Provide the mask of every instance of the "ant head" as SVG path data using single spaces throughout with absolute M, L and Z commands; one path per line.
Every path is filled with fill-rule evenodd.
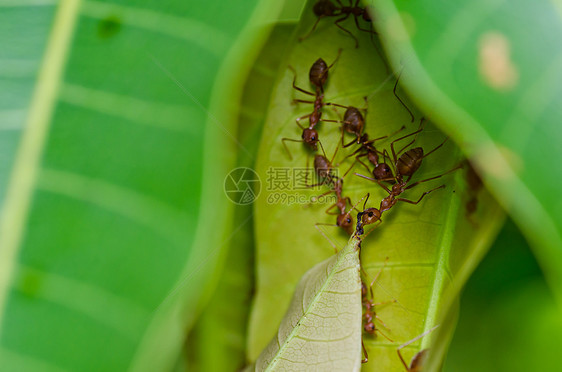
M 375 327 L 374 322 L 370 321 L 372 322 L 365 323 L 364 326 L 364 330 L 369 334 L 373 334 L 375 331 Z
M 313 150 L 317 150 L 318 134 L 318 132 L 314 129 L 306 128 L 303 130 L 302 137 L 303 141 L 309 145 Z
M 328 66 L 326 62 L 321 58 L 315 61 L 311 68 L 309 72 L 309 78 L 310 82 L 318 88 L 322 89 L 328 77 Z
M 368 208 L 362 213 L 361 217 L 361 221 L 363 226 L 367 225 L 372 224 L 380 220 L 381 214 L 381 213 L 378 209 L 374 208 Z
M 338 215 L 337 220 L 337 225 L 345 230 L 350 234 L 351 234 L 351 230 L 353 225 L 353 220 L 350 214 L 346 213 L 347 214 L 342 214 Z
M 362 297 L 365 297 L 367 294 L 367 288 L 366 284 L 362 281 L 361 282 L 361 289 Z
M 385 163 L 380 163 L 375 166 L 375 167 L 373 171 L 373 175 L 375 179 L 380 180 L 392 179 L 393 175 L 391 169 L 389 165 Z
M 333 16 L 336 10 L 336 6 L 329 0 L 320 0 L 313 6 L 313 11 L 317 17 L 324 16 Z

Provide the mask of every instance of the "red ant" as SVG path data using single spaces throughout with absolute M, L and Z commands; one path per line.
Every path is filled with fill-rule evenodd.
M 421 338 L 425 336 L 440 326 L 438 325 L 418 336 L 402 345 L 397 348 L 397 352 L 399 357 L 407 372 L 422 372 L 424 363 L 427 357 L 427 352 L 428 354 L 429 349 L 424 349 L 414 355 L 409 366 L 408 365 L 401 354 L 400 350 Z
M 330 214 L 337 214 L 336 224 L 317 223 L 315 227 L 332 245 L 337 252 L 337 248 L 333 243 L 318 227 L 320 225 L 342 227 L 350 236 L 352 232 L 353 220 L 350 214 L 351 210 L 356 209 L 356 205 L 346 211 L 347 204 L 354 205 L 349 197 L 343 197 L 343 180 L 351 169 L 350 167 L 341 178 L 336 176 L 332 173 L 333 168 L 332 163 L 339 149 L 339 144 L 337 147 L 333 155 L 331 160 L 328 160 L 325 154 L 323 146 L 321 145 L 324 155 L 315 155 L 314 169 L 319 181 L 317 184 L 307 185 L 307 187 L 312 187 L 327 184 L 331 184 L 331 189 L 315 198 L 313 199 L 317 199 L 334 192 L 338 201 L 326 209 L 325 213 Z M 335 207 L 339 208 L 339 213 L 333 213 L 329 212 Z
M 343 133 L 342 136 L 342 144 L 344 148 L 351 146 L 354 143 L 361 144 L 363 137 L 363 132 L 365 124 L 364 116 L 361 113 L 362 110 L 366 117 L 368 106 L 367 97 L 364 97 L 365 103 L 365 107 L 361 109 L 351 106 L 345 106 L 333 103 L 331 105 L 347 109 L 344 115 L 344 121 L 332 120 L 322 120 L 326 122 L 331 122 L 342 123 L 342 133 L 345 131 L 351 134 L 354 134 L 356 138 L 347 144 L 343 144 Z M 396 92 L 397 86 L 401 76 L 400 72 L 393 89 L 393 94 L 407 111 L 411 118 L 412 123 L 414 120 L 414 116 L 412 112 L 397 94 Z
M 326 62 L 321 58 L 315 61 L 311 67 L 309 73 L 309 80 L 315 87 L 315 93 L 306 90 L 297 86 L 296 83 L 297 74 L 293 67 L 289 66 L 294 74 L 292 85 L 294 89 L 302 93 L 315 97 L 314 101 L 298 99 L 294 99 L 292 103 L 304 103 L 313 104 L 314 107 L 312 113 L 296 118 L 297 125 L 303 130 L 301 140 L 297 140 L 288 138 L 282 138 L 283 145 L 292 161 L 292 156 L 285 142 L 286 141 L 299 142 L 303 142 L 307 144 L 315 151 L 317 150 L 318 134 L 315 127 L 321 120 L 323 106 L 328 105 L 334 105 L 331 103 L 324 103 L 324 86 L 328 77 L 328 72 L 338 59 L 341 54 L 342 49 L 339 49 L 337 57 L 332 64 L 328 66 Z M 309 117 L 309 125 L 307 129 L 300 124 L 300 121 Z
M 394 342 L 379 329 L 375 325 L 374 319 L 377 319 L 385 328 L 389 329 L 388 327 L 378 316 L 375 311 L 375 306 L 396 302 L 396 300 L 387 301 L 378 303 L 374 303 L 374 297 L 372 287 L 382 272 L 388 261 L 388 257 L 387 257 L 382 268 L 379 271 L 369 286 L 369 293 L 367 287 L 363 280 L 361 283 L 362 304 L 365 309 L 363 316 L 363 329 L 368 335 L 374 336 L 376 332 L 380 333 L 384 337 L 391 342 Z M 365 356 L 361 363 L 366 363 L 368 360 L 368 355 L 365 347 L 362 341 L 362 345 Z M 367 297 L 370 292 L 371 298 Z
M 391 190 L 381 183 L 381 180 L 354 173 L 361 177 L 378 183 L 389 195 L 382 200 L 378 209 L 379 219 L 381 214 L 391 208 L 399 201 L 406 202 L 412 204 L 417 204 L 428 194 L 434 191 L 445 187 L 445 184 L 437 187 L 423 193 L 417 201 L 413 201 L 408 199 L 398 197 L 407 190 L 412 188 L 421 183 L 436 179 L 454 171 L 463 166 L 461 164 L 446 172 L 440 175 L 422 180 L 408 185 L 409 181 L 421 165 L 423 159 L 441 147 L 447 140 L 446 138 L 442 143 L 426 154 L 424 154 L 423 148 L 417 147 L 409 150 L 400 155 L 409 146 L 414 143 L 415 139 L 402 148 L 400 151 L 396 152 L 394 148 L 394 144 L 399 141 L 419 133 L 423 130 L 423 118 L 420 124 L 420 128 L 416 131 L 407 135 L 397 139 L 391 143 L 391 148 L 393 159 L 394 171 L 394 175 L 390 180 L 396 181 Z M 361 225 L 358 223 L 358 228 L 363 226 L 377 221 L 377 219 L 370 218 L 369 214 L 363 212 L 361 216 L 362 220 Z
M 364 97 L 365 103 L 365 107 L 361 109 L 357 108 L 353 106 L 344 106 L 339 104 L 333 103 L 331 105 L 343 108 L 346 108 L 344 115 L 343 121 L 339 120 L 322 120 L 325 122 L 331 122 L 343 124 L 341 128 L 342 134 L 341 139 L 342 145 L 344 148 L 348 147 L 353 144 L 356 140 L 354 140 L 348 144 L 344 144 L 344 132 L 350 133 L 355 135 L 357 140 L 362 136 L 365 124 L 365 120 L 363 115 L 361 112 L 362 110 L 365 116 L 367 112 L 367 97 Z
M 370 33 L 371 39 L 376 32 L 373 31 L 372 26 L 372 19 L 366 8 L 360 7 L 358 2 L 361 0 L 356 0 L 354 4 L 352 0 L 349 1 L 349 6 L 343 5 L 340 0 L 336 0 L 338 6 L 329 0 L 318 0 L 313 7 L 313 13 L 317 16 L 317 20 L 310 31 L 304 36 L 298 39 L 301 41 L 309 37 L 316 28 L 320 20 L 324 17 L 342 17 L 333 22 L 337 27 L 348 34 L 354 39 L 356 49 L 359 45 L 358 39 L 348 30 L 339 24 L 353 15 L 356 26 L 359 30 Z M 359 23 L 359 17 L 370 24 L 370 29 L 362 28 Z
M 359 153 L 356 157 L 356 161 L 360 162 L 369 172 L 371 170 L 359 158 L 367 156 L 368 160 L 374 165 L 373 176 L 379 180 L 388 180 L 392 179 L 392 174 L 389 165 L 385 163 L 379 163 L 379 155 L 381 152 L 376 150 L 373 142 L 386 138 L 385 136 L 370 140 L 367 133 L 362 134 L 365 123 L 365 121 L 359 109 L 350 106 L 346 112 L 343 121 L 325 120 L 323 121 L 343 123 L 342 130 L 342 146 L 346 148 L 356 143 L 361 147 L 349 155 L 345 158 L 355 155 Z M 411 120 L 413 123 L 414 117 L 411 111 L 400 98 L 396 92 L 397 86 L 400 78 L 399 74 L 393 89 L 393 94 L 410 114 Z M 347 144 L 343 144 L 343 131 L 354 134 L 357 138 Z M 362 110 L 366 115 L 367 109 L 367 97 L 364 97 L 366 105 Z M 392 136 L 406 128 L 403 126 L 397 131 L 389 136 Z M 346 107 L 341 105 L 333 104 L 340 107 Z

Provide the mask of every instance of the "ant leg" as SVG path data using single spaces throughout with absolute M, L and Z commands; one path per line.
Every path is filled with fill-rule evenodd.
M 388 136 L 384 136 L 387 137 L 391 137 L 397 134 L 406 128 L 404 124 L 403 126 Z
M 394 145 L 397 142 L 420 133 L 423 129 L 424 128 L 421 128 L 411 133 L 401 137 L 391 142 L 391 149 L 393 156 L 393 162 L 395 162 L 396 163 L 398 159 L 397 156 L 398 155 L 408 147 L 415 142 L 415 139 L 402 148 L 399 152 L 395 152 Z
M 331 215 L 338 215 L 341 214 L 337 212 L 335 213 L 327 212 L 332 209 L 337 205 L 335 204 L 334 204 L 328 208 L 325 212 L 326 214 Z
M 397 351 L 398 355 L 402 363 L 406 369 L 406 371 L 410 371 L 410 368 L 409 367 L 403 358 L 401 353 L 400 350 L 402 346 L 397 349 Z
M 397 94 L 396 91 L 398 83 L 402 73 L 402 71 L 401 71 L 397 79 L 394 87 L 393 92 L 395 96 L 406 109 L 410 115 L 411 117 L 411 121 L 413 124 L 414 120 L 414 116 L 412 112 L 411 111 Z
M 319 143 L 323 153 L 324 156 L 327 160 L 327 156 L 321 141 L 319 139 L 318 143 Z
M 340 56 L 342 52 L 342 48 L 339 48 L 338 51 L 338 53 L 334 61 L 328 66 L 327 70 L 331 69 L 332 66 L 336 63 Z
M 421 334 L 401 345 L 397 348 L 397 352 L 399 357 L 408 372 L 410 370 L 408 366 L 404 360 L 401 354 L 400 350 L 416 341 L 430 333 L 440 326 L 441 325 L 437 325 L 435 326 L 429 330 Z
M 288 66 L 292 71 L 294 75 L 293 81 L 292 83 L 292 87 L 297 90 L 305 94 L 313 96 L 315 96 L 317 95 L 313 93 L 305 90 L 297 86 L 296 85 L 296 78 L 297 76 L 296 71 L 292 66 Z
M 424 154 L 423 158 L 427 157 L 429 155 L 444 145 L 444 143 L 449 139 L 447 136 L 443 142 L 426 154 Z
M 331 193 L 332 191 L 333 193 L 333 190 L 329 190 L 319 195 L 312 198 L 311 202 L 313 203 L 317 201 L 319 199 Z M 328 207 L 328 210 L 332 208 L 331 206 L 329 209 Z
M 366 32 L 373 34 L 373 33 L 376 34 L 376 32 L 371 29 L 369 29 L 361 28 L 361 27 L 358 20 L 358 16 L 356 15 L 354 15 L 355 23 L 358 30 Z
M 339 141 L 338 140 L 338 145 L 337 145 L 333 155 L 331 159 L 330 160 L 330 164 L 333 164 L 335 158 L 337 153 L 338 152 L 340 147 L 339 145 Z M 342 139 L 342 143 L 343 141 L 343 136 L 344 132 L 343 131 L 343 126 L 342 128 L 342 134 L 341 132 Z
M 310 117 L 311 115 L 312 117 L 312 114 L 308 114 L 297 118 L 296 120 L 296 124 L 303 130 L 306 128 L 304 127 L 300 124 L 300 120 L 302 120 Z
M 344 145 L 342 141 L 343 148 L 346 148 L 356 143 L 359 143 L 357 142 L 358 138 L 357 138 L 355 139 L 354 139 L 348 143 Z M 351 155 L 346 156 L 346 158 L 351 156 L 361 150 L 361 148 L 357 150 Z
M 334 249 L 336 254 L 338 251 L 337 246 L 334 244 L 332 240 L 328 238 L 328 236 L 318 227 L 321 226 L 338 226 L 335 224 L 317 223 L 315 225 L 315 229 L 322 234 L 323 237 L 328 240 Z
M 314 101 L 298 99 L 294 99 L 292 102 L 293 104 L 300 103 L 314 104 L 316 102 Z
M 432 192 L 445 187 L 445 185 L 442 185 L 440 186 L 430 190 L 423 193 L 418 200 L 414 202 L 414 201 L 402 198 L 396 198 L 397 201 L 401 201 L 406 202 L 412 204 L 418 204 L 424 197 L 426 195 Z
M 345 108 L 347 109 L 351 106 L 346 106 L 339 104 L 331 102 L 327 102 L 323 104 L 325 105 L 323 106 L 337 106 L 335 107 Z
M 364 96 L 364 102 L 365 104 L 363 108 L 359 109 L 359 110 L 363 111 L 365 117 L 366 115 L 367 117 L 368 105 L 368 97 L 366 96 Z
M 365 167 L 368 172 L 371 172 L 370 168 L 362 161 L 357 158 L 359 157 L 356 157 L 356 160 Z
M 342 148 L 345 148 L 344 139 L 344 131 L 345 127 L 343 124 L 341 127 L 341 142 Z
M 377 281 L 383 270 L 386 266 L 389 259 L 387 256 L 386 258 L 383 265 L 374 278 L 371 282 L 369 288 L 371 296 L 371 298 L 374 298 L 372 288 L 375 282 Z
M 351 212 L 354 208 L 358 213 L 359 211 L 356 207 L 356 205 L 353 205 L 352 201 L 351 201 L 350 197 L 346 197 L 345 199 L 347 203 L 348 202 L 351 207 L 352 205 L 352 208 L 348 211 Z
M 293 158 L 287 146 L 285 141 L 298 142 L 303 142 L 303 140 L 298 140 L 287 138 L 282 138 L 282 142 L 288 155 L 289 155 L 289 158 L 292 162 Z
M 462 163 L 460 164 L 448 171 L 440 175 L 436 176 L 416 182 L 406 187 L 405 190 L 409 189 L 421 183 L 437 179 L 446 175 L 460 168 L 462 168 Z
M 313 33 L 317 26 L 319 22 L 323 17 L 323 15 L 319 16 L 311 29 L 306 35 L 299 38 L 299 42 L 303 42 L 302 41 L 307 38 Z
M 379 219 L 377 222 L 379 223 L 375 226 L 367 233 L 362 237 L 362 241 L 363 240 L 372 232 L 382 223 L 382 219 Z
M 346 29 L 338 23 L 345 21 L 348 18 L 350 14 L 348 13 L 343 17 L 335 21 L 334 24 L 339 28 L 348 34 L 354 39 L 355 43 L 355 48 L 358 48 L 359 44 L 358 40 L 350 31 Z
M 390 330 L 390 329 L 379 316 L 375 314 L 375 317 L 386 329 Z M 389 301 L 381 303 L 375 304 L 372 305 L 374 306 L 389 303 L 396 302 L 396 300 L 392 301 Z
M 371 181 L 375 182 L 385 190 L 390 196 L 391 192 L 386 186 L 379 182 L 383 181 L 384 180 L 379 180 L 366 176 L 356 173 L 354 173 L 355 175 Z
M 366 196 L 363 197 L 366 198 L 363 206 L 363 210 L 365 210 L 366 204 L 370 196 L 370 193 L 367 193 Z
M 368 362 L 368 355 L 366 349 L 364 345 L 363 340 L 361 340 L 362 347 L 365 357 L 361 362 L 363 363 L 363 364 Z
M 389 341 L 391 342 L 395 342 L 387 336 L 382 332 L 381 333 L 380 329 L 375 330 Z M 377 318 L 379 317 L 375 315 L 376 319 Z

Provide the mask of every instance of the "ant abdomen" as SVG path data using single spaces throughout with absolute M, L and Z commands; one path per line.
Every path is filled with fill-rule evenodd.
M 331 174 L 331 166 L 330 162 L 325 156 L 321 155 L 316 155 L 314 159 L 314 168 L 316 171 L 317 175 L 320 179 L 324 179 L 328 178 Z
M 409 150 L 404 153 L 400 157 L 397 162 L 397 173 L 403 176 L 411 176 L 418 170 L 421 165 L 424 156 L 424 152 L 421 147 L 417 147 Z
M 334 16 L 337 9 L 335 5 L 329 0 L 321 0 L 314 4 L 313 10 L 314 14 L 318 17 L 325 16 Z
M 345 130 L 349 133 L 354 134 L 358 137 L 360 137 L 363 131 L 363 126 L 364 128 L 365 121 L 362 115 L 358 109 L 352 106 L 351 106 L 345 111 L 344 118 L 344 126 Z
M 311 83 L 321 90 L 325 83 L 328 77 L 328 66 L 326 62 L 320 57 L 312 66 L 309 72 L 309 79 Z

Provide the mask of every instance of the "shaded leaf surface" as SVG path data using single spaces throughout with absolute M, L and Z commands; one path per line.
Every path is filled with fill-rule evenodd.
M 361 284 L 359 276 L 360 265 L 359 260 L 358 240 L 352 237 L 346 247 L 336 255 L 316 265 L 305 274 L 297 286 L 289 308 L 281 323 L 277 334 L 258 358 L 253 368 L 257 371 L 318 370 L 359 371 L 361 363 Z

